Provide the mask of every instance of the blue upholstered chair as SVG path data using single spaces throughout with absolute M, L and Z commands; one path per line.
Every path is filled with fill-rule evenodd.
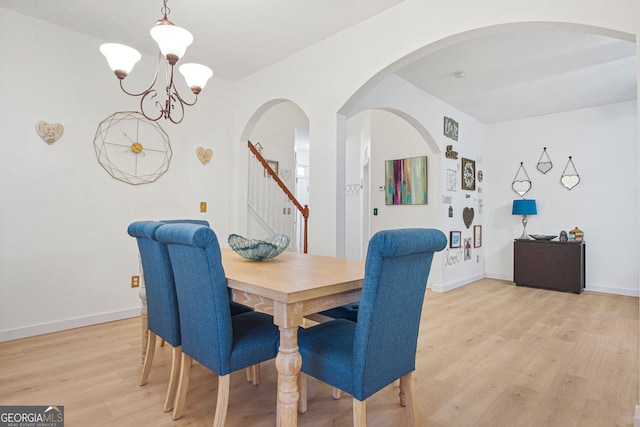
M 365 274 L 356 322 L 343 319 L 332 320 L 304 330 L 300 330 L 298 344 L 302 359 L 302 372 L 352 395 L 354 426 L 366 426 L 366 399 L 395 380 L 400 379 L 400 404 L 406 406 L 412 425 L 417 425 L 417 414 L 413 390 L 413 375 L 421 313 L 426 287 L 434 252 L 442 250 L 446 245 L 447 239 L 441 231 L 433 229 L 400 229 L 377 232 L 370 240 L 365 266 Z
M 163 222 L 151 221 L 140 221 L 130 224 L 128 228 L 128 234 L 136 238 L 138 246 L 142 264 L 147 302 L 148 328 L 147 347 L 139 384 L 143 385 L 147 383 L 155 352 L 156 337 L 160 337 L 164 341 L 168 342 L 172 347 L 172 365 L 169 383 L 163 409 L 166 413 L 173 408 L 178 383 L 181 348 L 181 336 L 177 301 L 173 273 L 167 248 L 164 244 L 156 241 L 154 237 L 157 229 L 165 223 L 172 222 L 184 222 L 195 223 L 208 226 L 207 221 L 191 220 L 168 220 Z M 234 303 L 232 310 L 234 315 L 249 311 L 250 308 Z M 253 378 L 259 377 L 257 372 Z
M 156 230 L 156 238 L 168 247 L 176 285 L 182 336 L 182 354 L 181 371 L 177 397 L 173 415 L 175 420 L 180 417 L 188 389 L 190 371 L 193 359 L 219 375 L 218 392 L 214 422 L 214 426 L 223 426 L 226 418 L 231 372 L 251 366 L 276 357 L 279 332 L 271 316 L 262 313 L 252 312 L 231 316 L 227 281 L 222 264 L 219 244 L 213 229 L 192 224 L 167 224 Z
M 170 224 L 175 223 L 188 223 L 193 224 L 204 225 L 208 227 L 210 226 L 209 222 L 205 220 L 185 219 L 173 219 L 171 220 L 161 220 L 162 223 Z M 232 316 L 239 314 L 245 313 L 246 312 L 253 311 L 252 309 L 244 305 L 237 303 L 233 301 L 230 301 L 230 305 L 231 311 Z M 254 378 L 254 385 L 255 383 L 256 380 Z

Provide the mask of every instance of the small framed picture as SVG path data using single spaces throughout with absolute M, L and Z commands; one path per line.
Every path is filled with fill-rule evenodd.
M 447 137 L 452 139 L 456 141 L 458 141 L 458 135 L 459 123 L 454 120 L 450 118 L 445 116 L 444 119 L 444 129 L 443 134 Z
M 279 172 L 279 162 L 277 161 L 271 160 L 267 160 L 265 159 L 267 163 L 275 173 L 276 175 L 277 176 Z M 265 169 L 264 173 L 266 177 L 267 174 L 267 171 Z
M 460 248 L 461 246 L 461 232 L 459 231 L 450 231 L 449 247 L 452 248 Z
M 476 165 L 475 161 L 470 159 L 462 158 L 462 190 L 475 191 L 476 187 Z
M 449 191 L 457 191 L 458 183 L 458 172 L 455 170 L 447 169 L 446 172 L 446 190 Z
M 474 248 L 478 248 L 482 246 L 482 226 L 480 225 L 475 225 L 474 227 L 474 231 L 473 244 Z
M 465 238 L 464 241 L 464 259 L 465 261 L 471 259 L 471 238 Z

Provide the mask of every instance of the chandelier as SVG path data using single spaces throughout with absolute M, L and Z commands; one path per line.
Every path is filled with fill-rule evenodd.
M 184 55 L 188 46 L 192 43 L 193 37 L 190 32 L 173 24 L 166 16 L 171 12 L 167 5 L 167 0 L 163 0 L 163 7 L 161 11 L 164 15 L 150 31 L 150 35 L 157 43 L 159 48 L 158 61 L 152 82 L 145 90 L 139 93 L 133 93 L 126 90 L 123 85 L 123 81 L 132 70 L 135 64 L 141 59 L 141 55 L 137 50 L 125 45 L 114 43 L 107 43 L 100 46 L 100 51 L 106 58 L 110 67 L 119 80 L 122 91 L 131 96 L 141 97 L 140 102 L 140 112 L 149 120 L 156 121 L 162 118 L 167 119 L 176 124 L 180 123 L 184 117 L 184 107 L 194 105 L 197 101 L 198 95 L 205 86 L 207 81 L 213 74 L 212 69 L 200 64 L 186 63 L 179 66 L 179 71 L 184 77 L 187 84 L 195 96 L 193 102 L 186 102 L 179 93 L 174 83 L 174 66 Z M 157 80 L 159 69 L 163 56 L 166 60 L 166 68 L 167 84 L 165 89 L 166 97 L 164 102 L 157 100 L 158 92 L 153 88 Z M 154 112 L 145 111 L 150 109 Z M 174 113 L 178 114 L 176 119 Z

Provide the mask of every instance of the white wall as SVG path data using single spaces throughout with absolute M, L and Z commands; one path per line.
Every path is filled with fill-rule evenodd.
M 371 149 L 371 112 L 364 112 L 355 116 L 347 122 L 346 153 L 345 165 L 346 171 L 345 224 L 345 259 L 364 259 L 366 246 L 362 240 L 368 240 L 370 234 L 367 222 L 363 220 L 369 211 L 369 205 L 365 206 L 366 201 L 365 192 L 369 192 L 369 188 L 364 186 L 368 181 L 364 175 L 363 167 L 370 161 L 368 157 Z
M 98 164 L 92 142 L 99 122 L 116 111 L 135 110 L 139 101 L 122 93 L 114 76 L 98 49 L 103 41 L 95 39 L 0 9 L 0 46 L 4 59 L 0 64 L 0 88 L 4 101 L 0 103 L 0 273 L 0 341 L 119 318 L 138 315 L 140 305 L 138 290 L 130 287 L 131 276 L 138 273 L 138 252 L 135 240 L 126 234 L 127 225 L 134 220 L 188 217 L 208 219 L 224 242 L 229 231 L 228 185 L 231 158 L 230 143 L 231 103 L 230 84 L 215 78 L 208 84 L 196 106 L 190 108 L 182 125 L 161 124 L 170 137 L 174 154 L 168 172 L 155 183 L 133 186 L 115 180 Z M 130 88 L 139 89 L 151 78 L 155 58 L 143 57 L 139 69 L 134 69 L 126 82 Z M 64 134 L 55 144 L 48 145 L 36 134 L 35 123 L 41 120 L 64 125 Z M 198 145 L 214 149 L 214 158 L 204 167 L 195 156 Z M 208 201 L 208 213 L 199 213 L 199 201 Z
M 492 189 L 487 201 L 488 228 L 492 231 L 485 238 L 488 276 L 509 280 L 513 279 L 513 240 L 522 233 L 521 216 L 511 216 L 512 200 L 521 198 L 510 187 L 521 161 L 532 182 L 532 189 L 524 197 L 536 200 L 538 215 L 528 217 L 527 233 L 557 235 L 562 230 L 568 231 L 577 226 L 585 233 L 586 253 L 586 289 L 638 296 L 639 273 L 637 260 L 639 256 L 638 205 L 638 185 L 637 106 L 634 101 L 565 113 L 495 124 L 488 127 L 488 140 L 486 181 Z M 570 191 L 561 185 L 560 178 L 570 155 L 580 176 L 580 183 Z M 554 166 L 546 175 L 538 171 L 536 165 L 545 146 Z

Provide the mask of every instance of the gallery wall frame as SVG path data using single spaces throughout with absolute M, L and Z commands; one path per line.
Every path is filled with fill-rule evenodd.
M 462 190 L 471 191 L 475 191 L 476 187 L 476 162 L 473 160 L 465 158 L 462 158 L 461 162 L 462 170 L 462 175 L 461 186 Z
M 474 248 L 478 248 L 482 246 L 482 226 L 480 225 L 475 225 L 473 229 L 474 230 L 473 241 L 473 246 Z
M 443 134 L 447 137 L 456 141 L 458 141 L 459 123 L 451 118 L 445 116 L 444 119 Z
M 408 158 L 391 160 L 385 160 L 385 205 L 422 205 L 427 204 L 428 199 L 427 184 L 427 156 L 421 156 Z
M 457 191 L 458 185 L 458 173 L 456 170 L 448 169 L 446 171 L 446 190 L 449 191 Z
M 449 246 L 451 248 L 460 248 L 461 246 L 461 231 L 450 231 Z
M 471 258 L 471 238 L 465 238 L 464 241 L 464 260 L 470 260 Z
M 276 175 L 280 174 L 279 173 L 279 162 L 274 160 L 269 160 L 265 159 L 267 163 L 271 168 Z M 265 168 L 264 175 L 265 176 L 267 176 L 267 172 Z

